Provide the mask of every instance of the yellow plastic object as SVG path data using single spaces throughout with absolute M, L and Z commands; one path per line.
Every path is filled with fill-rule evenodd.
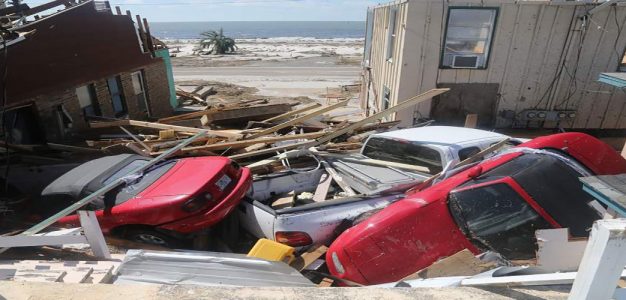
M 247 255 L 247 257 L 254 257 L 263 259 L 271 261 L 282 261 L 286 263 L 290 263 L 295 257 L 294 256 L 295 249 L 292 247 L 270 240 L 262 238 L 258 240 L 254 246 Z

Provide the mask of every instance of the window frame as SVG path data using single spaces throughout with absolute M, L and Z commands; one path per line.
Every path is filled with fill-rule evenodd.
M 128 106 L 124 92 L 124 89 L 120 75 L 115 75 L 117 76 L 110 77 L 106 79 L 111 103 L 113 110 L 114 116 L 118 118 L 128 116 L 129 114 Z M 111 89 L 111 83 L 113 80 L 116 84 L 117 88 L 117 94 L 114 94 L 119 97 L 120 101 L 120 105 L 122 106 L 122 110 L 118 112 L 115 107 L 115 103 L 114 96 Z
M 443 33 L 443 38 L 441 46 L 440 53 L 439 69 L 450 69 L 454 70 L 458 69 L 463 70 L 483 70 L 488 69 L 491 55 L 495 38 L 495 34 L 497 30 L 498 21 L 499 17 L 500 9 L 499 7 L 483 7 L 461 6 L 449 6 L 446 17 L 445 28 Z M 449 24 L 451 11 L 455 9 L 478 10 L 490 10 L 495 11 L 495 15 L 492 28 L 489 39 L 489 44 L 487 48 L 485 63 L 483 67 L 471 68 L 466 68 L 447 66 L 444 65 L 445 46 L 447 41 Z
M 102 113 L 99 102 L 97 98 L 97 93 L 95 89 L 95 85 L 93 83 L 89 83 L 78 87 L 74 90 L 79 103 L 79 107 L 80 107 L 83 114 L 84 119 L 88 121 L 92 117 L 101 117 Z M 89 105 L 83 107 L 80 98 L 79 92 L 78 92 L 80 88 L 85 88 L 87 92 L 87 95 L 89 95 L 90 99 L 88 99 L 90 103 Z M 91 107 L 94 113 L 95 114 L 88 114 L 88 108 Z
M 140 70 L 130 73 L 131 77 L 131 83 L 133 87 L 133 92 L 135 97 L 137 97 L 137 102 L 138 108 L 142 108 L 140 104 L 140 100 L 138 96 L 143 94 L 143 102 L 145 106 L 145 112 L 147 116 L 151 116 L 151 110 L 148 99 L 148 94 L 146 88 L 146 84 L 145 79 L 144 70 Z M 136 89 L 134 78 L 132 78 L 136 75 L 138 75 L 138 81 L 140 86 L 141 92 L 142 93 L 136 93 L 135 89 Z M 144 112 L 143 109 L 142 112 Z

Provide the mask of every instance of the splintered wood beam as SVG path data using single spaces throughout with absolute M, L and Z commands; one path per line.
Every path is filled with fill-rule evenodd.
M 103 128 L 123 126 L 132 126 L 149 128 L 161 130 L 172 130 L 180 132 L 193 133 L 198 133 L 203 132 L 207 134 L 227 138 L 238 139 L 242 136 L 239 131 L 211 130 L 206 129 L 189 127 L 172 125 L 132 120 L 117 120 L 119 121 L 103 122 L 91 122 L 90 125 L 91 128 Z
M 295 118 L 291 120 L 263 130 L 252 135 L 246 138 L 253 139 L 261 136 L 276 132 L 277 131 L 300 123 L 304 121 L 320 115 L 326 112 L 331 111 L 340 107 L 346 106 L 350 100 L 346 100 L 333 105 L 327 106 L 311 112 L 303 116 Z
M 335 131 L 332 132 L 316 140 L 311 146 L 317 146 L 328 142 L 344 134 L 349 133 L 369 123 L 375 122 L 377 120 L 417 104 L 428 100 L 435 96 L 442 94 L 450 90 L 449 88 L 441 88 L 439 89 L 432 89 L 426 92 L 411 98 L 396 105 L 366 118 Z
M 244 148 L 253 145 L 261 143 L 273 143 L 281 141 L 301 139 L 313 139 L 323 135 L 325 133 L 319 132 L 315 132 L 311 133 L 292 135 L 287 135 L 268 138 L 263 138 L 251 140 L 244 140 L 240 141 L 230 142 L 217 143 L 208 145 L 191 147 L 184 148 L 179 151 L 184 152 L 182 153 L 202 150 L 207 150 L 211 151 L 215 150 L 236 149 Z M 163 153 L 162 151 L 150 153 L 153 155 L 157 155 Z
M 279 151 L 291 150 L 297 148 L 305 147 L 312 143 L 309 141 L 304 142 L 296 143 L 290 145 L 280 146 L 261 150 L 229 156 L 230 159 L 236 160 L 240 160 L 246 158 L 275 153 Z
M 200 111 L 193 112 L 164 118 L 159 119 L 157 123 L 166 123 L 183 120 L 192 119 L 200 117 L 217 112 L 220 109 L 212 108 L 211 109 Z
M 280 120 L 288 118 L 302 113 L 321 106 L 321 104 L 319 103 L 313 103 L 313 104 L 306 106 L 302 108 L 287 112 L 283 114 L 264 120 L 261 122 L 269 123 Z

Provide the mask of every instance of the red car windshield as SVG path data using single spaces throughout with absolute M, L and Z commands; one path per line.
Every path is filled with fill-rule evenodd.
M 561 226 L 569 228 L 570 234 L 576 237 L 588 236 L 587 229 L 591 227 L 594 221 L 601 217 L 600 213 L 590 205 L 594 198 L 582 190 L 582 185 L 578 178 L 582 175 L 554 155 L 526 153 L 460 186 L 457 190 L 450 193 L 450 210 L 458 225 L 464 230 L 466 235 L 480 247 L 496 250 L 508 258 L 522 259 L 534 257 L 535 230 L 553 227 L 531 207 L 523 197 L 501 179 L 509 177 L 523 189 L 538 206 Z

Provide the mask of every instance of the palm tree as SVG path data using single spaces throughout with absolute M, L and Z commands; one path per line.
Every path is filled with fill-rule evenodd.
M 201 33 L 204 38 L 200 41 L 200 45 L 202 49 L 209 49 L 211 54 L 223 54 L 236 51 L 237 47 L 233 38 L 227 37 L 223 35 L 223 30 L 224 29 L 220 28 L 219 33 L 213 30 Z

